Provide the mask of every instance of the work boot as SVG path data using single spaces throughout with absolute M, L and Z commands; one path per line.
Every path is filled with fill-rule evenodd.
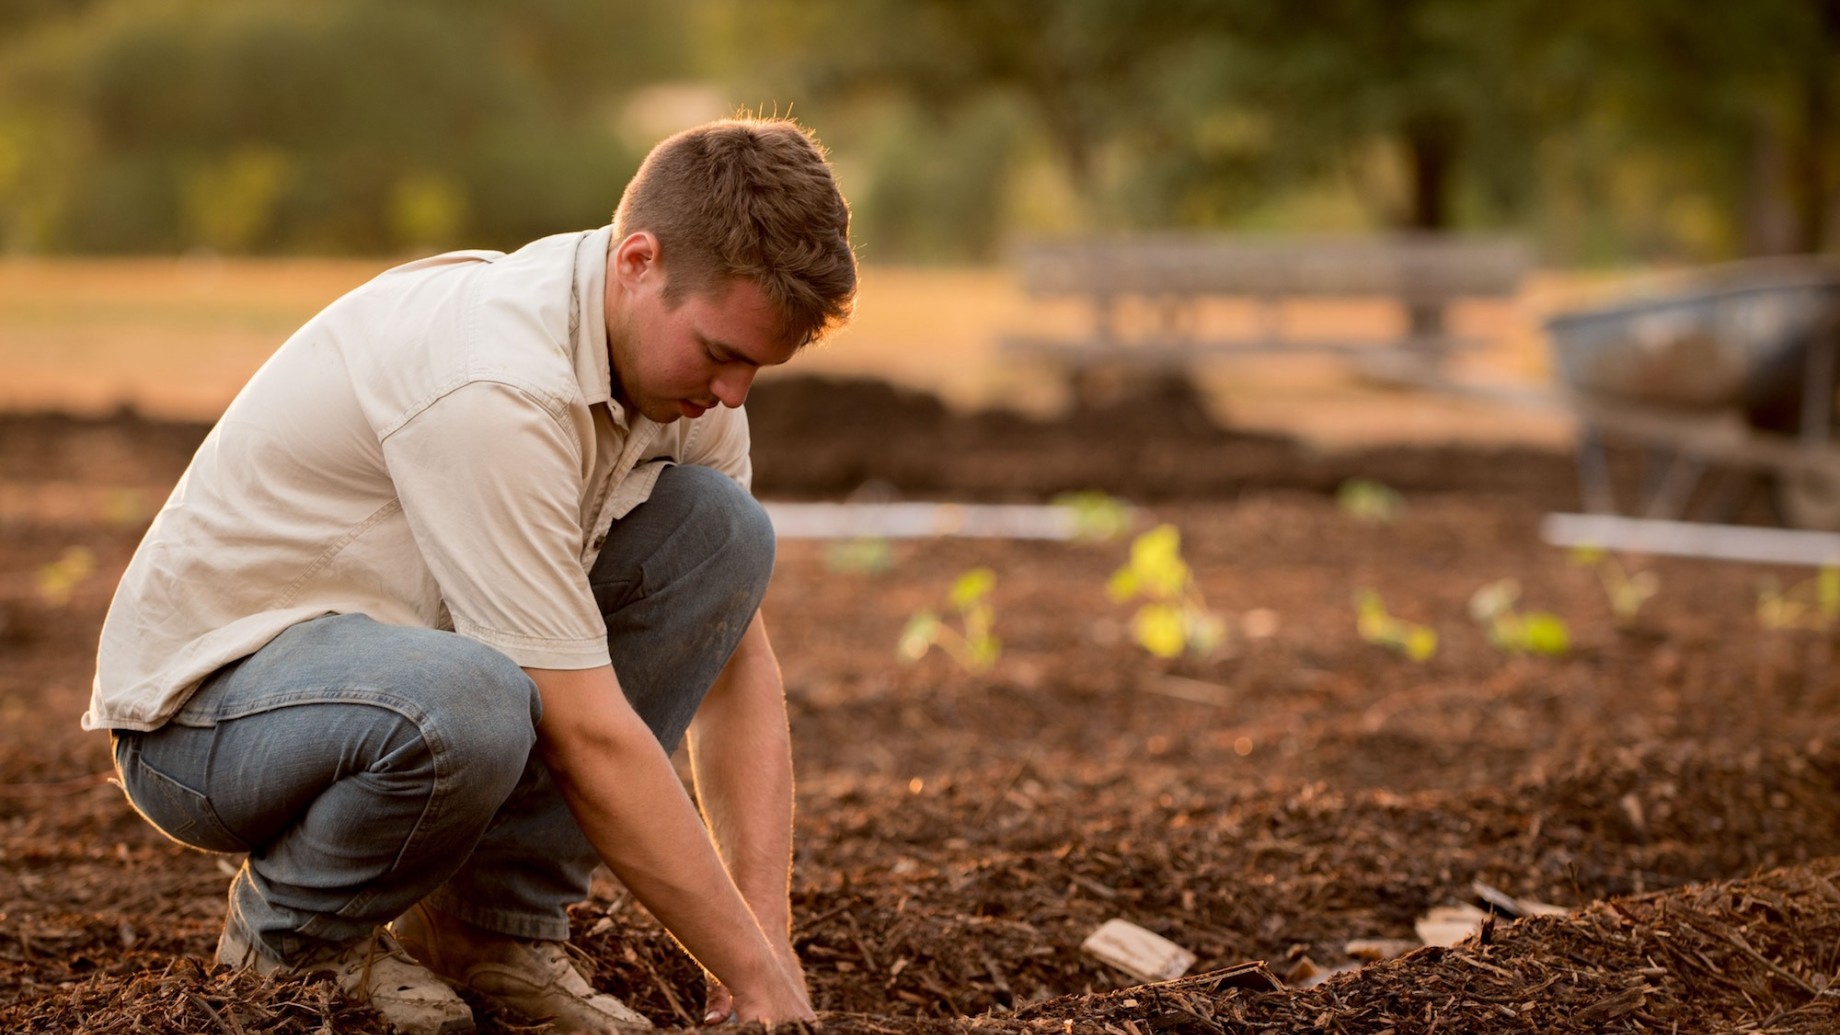
M 550 1023 L 556 1033 L 591 1033 L 595 1035 L 628 1035 L 652 1030 L 652 1023 L 613 996 L 595 992 L 571 961 L 564 942 L 515 938 L 477 927 L 419 902 L 391 925 L 407 951 L 436 974 L 532 1021 Z
M 227 920 L 216 951 L 216 962 L 279 978 L 325 973 L 332 974 L 339 990 L 370 1005 L 401 1035 L 467 1035 L 476 1031 L 471 1009 L 447 984 L 412 958 L 388 930 L 379 926 L 370 937 L 342 949 L 332 949 L 300 964 L 289 964 L 273 956 Z

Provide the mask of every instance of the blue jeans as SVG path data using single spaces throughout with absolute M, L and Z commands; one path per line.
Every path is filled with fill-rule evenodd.
M 534 748 L 541 703 L 533 681 L 502 652 L 454 633 L 381 624 L 360 613 L 303 622 L 209 678 L 171 721 L 155 731 L 114 735 L 115 760 L 131 802 L 158 828 L 179 842 L 210 851 L 249 853 L 230 888 L 229 921 L 285 961 L 355 941 L 423 899 L 477 926 L 524 938 L 567 938 L 566 906 L 585 898 L 597 855 L 577 826 Z M 773 566 L 773 531 L 763 509 L 733 481 L 712 469 L 676 465 L 663 470 L 652 497 L 614 525 L 589 579 L 604 618 L 614 667 L 627 697 L 667 751 L 674 749 L 761 602 Z

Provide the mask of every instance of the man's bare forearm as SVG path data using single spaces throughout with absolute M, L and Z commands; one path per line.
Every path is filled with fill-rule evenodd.
M 770 938 L 789 939 L 789 883 L 792 837 L 793 773 L 786 707 L 779 668 L 761 619 L 757 613 L 730 662 L 711 689 L 689 731 L 690 757 L 702 810 L 723 859 L 747 903 Z
M 778 959 L 780 932 L 765 932 L 717 855 L 669 759 L 621 693 L 611 667 L 586 670 L 529 670 L 543 699 L 543 718 L 539 726 L 539 748 L 583 832 L 617 876 L 697 960 L 733 989 L 744 1019 L 782 1020 L 810 1015 L 802 984 L 795 986 Z

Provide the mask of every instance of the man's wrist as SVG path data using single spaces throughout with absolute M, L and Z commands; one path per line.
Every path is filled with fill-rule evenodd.
M 749 879 L 754 876 L 736 869 L 736 885 L 760 928 L 769 940 L 789 939 L 791 927 L 790 893 L 784 871 L 773 873 L 759 879 Z M 736 861 L 730 860 L 731 868 Z
M 763 946 L 768 950 L 764 955 L 749 961 L 738 985 L 731 985 L 731 990 L 739 994 L 747 993 L 760 994 L 783 988 L 788 982 L 788 977 L 770 941 Z

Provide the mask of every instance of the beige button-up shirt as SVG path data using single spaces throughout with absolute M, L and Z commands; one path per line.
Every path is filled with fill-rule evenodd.
M 720 408 L 664 426 L 625 411 L 612 397 L 603 301 L 610 228 L 543 238 L 513 253 L 458 251 L 392 269 L 338 300 L 289 338 L 233 401 L 156 517 L 121 581 L 105 621 L 86 728 L 153 729 L 177 712 L 202 679 L 224 664 L 254 652 L 291 625 L 331 613 L 362 613 L 384 623 L 446 629 L 491 645 L 525 667 L 580 669 L 609 664 L 605 628 L 586 579 L 613 522 L 647 499 L 665 462 L 710 465 L 749 485 L 748 431 L 743 411 Z

